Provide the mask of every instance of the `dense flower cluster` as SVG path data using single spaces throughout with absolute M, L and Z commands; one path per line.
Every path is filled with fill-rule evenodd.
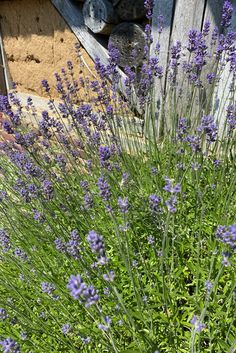
M 11 246 L 10 244 L 10 240 L 9 236 L 5 230 L 4 229 L 0 229 L 0 245 L 3 251 L 5 251 L 9 250 Z
M 0 97 L 0 119 L 6 141 L 0 142 L 0 207 L 1 211 L 0 248 L 0 342 L 0 350 L 6 353 L 33 352 L 106 351 L 112 352 L 129 351 L 150 352 L 199 351 L 231 351 L 235 336 L 233 329 L 234 305 L 223 306 L 219 296 L 223 289 L 226 302 L 233 303 L 235 298 L 233 276 L 235 270 L 236 228 L 234 222 L 235 188 L 235 136 L 236 118 L 234 97 L 236 68 L 236 32 L 227 31 L 232 15 L 233 4 L 228 0 L 224 3 L 221 27 L 212 29 L 209 21 L 204 22 L 202 30 L 191 28 L 187 43 L 175 41 L 167 48 L 161 48 L 161 34 L 165 19 L 159 13 L 154 37 L 152 29 L 153 0 L 144 0 L 144 6 L 147 12 L 144 29 L 143 63 L 136 64 L 137 48 L 131 52 L 132 65 L 124 67 L 125 79 L 119 67 L 122 55 L 114 45 L 109 45 L 107 64 L 97 58 L 95 62 L 96 73 L 91 72 L 92 79 L 75 73 L 76 66 L 69 60 L 64 68 L 55 75 L 55 87 L 51 89 L 46 79 L 41 82 L 48 99 L 48 108 L 38 113 L 30 96 L 23 104 L 18 97 L 15 85 L 7 97 Z M 217 227 L 213 242 L 214 226 L 222 219 L 233 225 Z M 222 102 L 218 87 L 225 83 L 227 90 Z M 25 112 L 34 119 L 35 125 L 25 124 Z M 52 97 L 55 90 L 60 99 L 59 105 Z M 78 52 L 78 60 L 84 65 L 82 56 Z M 228 82 L 225 81 L 224 71 L 228 76 Z M 14 340 L 7 337 L 10 331 Z
M 71 296 L 75 299 L 80 301 L 86 306 L 84 307 L 89 307 L 92 305 L 97 303 L 99 299 L 99 296 L 97 291 L 92 285 L 88 286 L 84 283 L 80 275 L 75 276 L 71 274 L 67 287 L 70 291 Z
M 3 353 L 20 353 L 20 350 L 18 344 L 11 338 L 6 338 L 6 339 L 0 342 L 0 344 L 2 347 Z
M 218 226 L 218 227 L 215 234 L 217 239 L 222 242 L 228 245 L 234 251 L 236 251 L 236 224 L 228 226 Z

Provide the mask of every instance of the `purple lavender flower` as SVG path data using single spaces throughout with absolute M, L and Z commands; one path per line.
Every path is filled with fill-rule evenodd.
M 103 237 L 99 235 L 94 231 L 91 231 L 88 233 L 87 240 L 89 243 L 90 247 L 92 251 L 92 252 L 97 254 L 100 256 L 104 256 L 105 252 L 105 246 L 103 241 Z
M 217 159 L 213 161 L 214 166 L 217 168 L 221 165 L 221 161 Z
M 159 170 L 155 167 L 152 167 L 151 170 L 152 175 L 157 175 L 158 171 Z
M 111 194 L 110 189 L 108 183 L 105 178 L 106 177 L 102 176 L 98 179 L 97 185 L 100 191 L 99 194 L 102 198 L 104 201 L 108 201 L 110 198 Z
M 3 353 L 20 353 L 20 349 L 17 343 L 11 338 L 6 338 L 5 340 L 1 341 L 0 340 L 0 344 L 2 347 Z
M 158 14 L 157 21 L 157 30 L 159 34 L 162 32 L 164 24 L 164 17 L 161 13 L 159 16 Z M 159 52 L 158 48 L 159 44 L 158 42 L 156 48 L 157 52 Z
M 205 283 L 205 287 L 208 295 L 209 293 L 210 295 L 211 290 L 213 286 L 212 281 L 211 283 L 208 279 Z
M 70 291 L 71 296 L 77 300 L 81 300 L 83 304 L 84 302 L 85 307 L 88 307 L 94 304 L 96 304 L 99 299 L 99 296 L 97 291 L 92 285 L 88 286 L 84 283 L 80 275 L 75 276 L 71 275 L 67 287 Z
M 50 200 L 52 200 L 54 195 L 54 191 L 53 184 L 50 180 L 44 180 L 43 183 L 43 190 L 47 199 Z
M 9 121 L 5 120 L 2 124 L 3 129 L 9 134 L 13 134 L 14 132 L 13 127 L 11 123 Z
M 106 68 L 105 65 L 103 65 L 98 57 L 96 58 L 95 59 L 95 69 L 99 76 L 100 76 L 101 80 L 105 80 L 107 76 Z
M 44 223 L 46 219 L 44 215 L 40 212 L 36 210 L 34 210 L 34 219 L 40 223 Z
M 208 20 L 204 23 L 202 32 L 203 36 L 207 36 L 209 34 L 210 26 L 211 24 L 209 20 Z
M 169 179 L 170 178 L 165 177 L 166 184 L 163 189 L 164 190 L 172 194 L 176 194 L 181 192 L 181 187 L 179 183 L 178 183 L 175 185 L 173 185 L 173 180 Z
M 20 248 L 16 248 L 14 252 L 14 255 L 19 258 L 23 261 L 26 261 L 28 258 L 25 252 Z
M 55 239 L 54 243 L 57 250 L 63 253 L 66 253 L 66 245 L 62 240 L 61 238 L 56 238 L 58 239 Z
M 126 173 L 123 173 L 121 180 L 121 186 L 125 186 L 123 187 L 127 186 L 128 182 L 130 176 L 129 173 L 125 172 Z
M 8 315 L 5 309 L 1 308 L 0 309 L 0 319 L 1 321 L 5 321 L 8 317 Z
M 180 118 L 178 122 L 177 135 L 179 140 L 182 141 L 186 135 L 189 129 L 188 120 L 189 119 L 184 118 Z
M 54 294 L 53 293 L 56 289 L 56 287 L 52 284 L 48 282 L 42 282 L 41 285 L 42 291 L 47 294 L 50 295 Z
M 171 213 L 175 213 L 177 210 L 176 206 L 177 204 L 177 200 L 175 196 L 171 196 L 170 199 L 165 202 L 166 205 L 169 212 Z
M 119 212 L 127 214 L 129 209 L 129 204 L 128 197 L 123 198 L 119 197 L 118 200 Z
M 236 104 L 231 104 L 229 105 L 228 105 L 226 109 L 227 113 L 226 118 L 226 122 L 228 126 L 230 132 L 232 132 L 236 127 Z
M 89 210 L 93 207 L 94 201 L 93 203 L 93 199 L 89 193 L 86 193 L 84 197 L 84 207 L 85 209 Z
M 66 252 L 77 260 L 81 257 L 80 250 L 80 238 L 77 230 L 75 229 L 70 233 L 69 240 L 65 245 L 66 247 Z
M 151 19 L 153 14 L 154 0 L 145 0 L 144 2 L 144 6 L 146 10 L 146 15 L 147 19 Z
M 69 324 L 64 324 L 61 329 L 62 333 L 65 335 L 67 335 L 71 330 L 71 325 Z
M 161 197 L 156 195 L 157 194 L 153 194 L 149 196 L 149 206 L 151 211 L 155 213 L 159 211 L 160 211 L 160 205 L 162 201 L 162 198 Z
M 203 116 L 201 122 L 201 123 L 197 130 L 200 132 L 203 131 L 205 132 L 206 136 L 208 142 L 212 142 L 216 141 L 218 130 L 216 123 L 214 121 L 214 117 L 210 115 L 206 116 Z
M 101 164 L 103 167 L 107 166 L 107 162 L 110 158 L 111 156 L 111 152 L 109 147 L 107 146 L 100 146 L 99 149 L 99 155 Z
M 113 282 L 114 281 L 115 275 L 114 271 L 110 271 L 109 273 L 105 274 L 103 274 L 104 281 L 105 280 L 111 282 Z
M 7 233 L 4 229 L 0 229 L 0 245 L 2 248 L 4 253 L 5 252 L 9 250 L 11 246 L 10 241 L 10 239 Z
M 50 87 L 47 80 L 45 80 L 45 79 L 41 81 L 43 87 L 46 93 L 49 93 L 50 89 Z
M 236 224 L 228 226 L 218 226 L 218 227 L 215 234 L 216 238 L 221 242 L 229 246 L 230 246 L 233 251 L 236 251 Z
M 214 73 L 208 73 L 206 77 L 209 84 L 210 84 L 214 83 L 216 76 L 216 74 Z
M 80 337 L 82 342 L 86 344 L 89 344 L 91 342 L 91 338 L 89 337 Z
M 192 135 L 188 135 L 185 139 L 185 140 L 188 144 L 189 146 L 192 150 L 192 152 L 196 152 L 200 151 L 200 137 L 198 136 Z
M 100 324 L 99 323 L 98 328 L 103 331 L 108 331 L 110 327 L 112 321 L 110 317 L 108 316 L 107 315 L 104 319 L 105 323 L 105 326 L 104 324 Z
M 199 321 L 199 320 L 196 315 L 194 315 L 191 321 L 191 324 L 195 325 L 194 326 L 195 331 L 197 332 L 201 332 L 206 326 L 206 325 Z
M 147 238 L 148 242 L 149 245 L 153 245 L 155 242 L 155 240 L 153 236 L 151 235 L 150 234 Z
M 232 7 L 231 1 L 227 0 L 225 0 L 223 5 L 223 9 L 221 22 L 221 26 L 226 28 L 230 26 L 231 22 L 232 15 L 233 9 L 233 5 Z
M 169 65 L 171 69 L 171 72 L 169 78 L 172 84 L 175 84 L 176 82 L 178 69 L 180 56 L 181 56 L 181 42 L 177 40 L 176 44 L 171 46 L 170 51 L 171 52 L 170 59 L 170 63 Z

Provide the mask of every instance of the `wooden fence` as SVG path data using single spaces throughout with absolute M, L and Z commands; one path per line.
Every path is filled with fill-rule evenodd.
M 123 56 L 122 58 L 120 74 L 122 78 L 120 84 L 120 89 L 124 91 L 124 83 L 125 75 L 122 67 L 127 63 L 132 65 L 130 54 L 134 48 L 138 53 L 135 57 L 136 62 L 139 63 L 142 57 L 143 35 L 142 28 L 145 23 L 145 14 L 143 10 L 143 0 L 50 0 L 62 16 L 88 53 L 94 59 L 99 56 L 102 63 L 106 64 L 108 59 L 108 54 L 107 45 L 110 40 L 116 41 Z M 190 28 L 201 30 L 206 20 L 210 20 L 212 28 L 220 23 L 222 8 L 224 0 L 154 0 L 154 10 L 152 23 L 153 49 L 158 40 L 161 48 L 160 55 L 160 63 L 164 68 L 168 65 L 170 46 L 178 40 L 186 44 L 188 33 Z M 224 78 L 220 83 L 216 93 L 221 99 L 225 99 L 228 88 L 223 86 L 227 80 L 227 69 Z M 231 0 L 234 9 L 232 27 L 231 29 L 236 31 L 236 0 Z M 157 19 L 161 14 L 164 19 L 163 28 L 160 38 L 159 36 Z M 156 88 L 156 101 L 160 99 L 159 85 L 157 81 Z M 4 85 L 4 79 L 1 84 Z

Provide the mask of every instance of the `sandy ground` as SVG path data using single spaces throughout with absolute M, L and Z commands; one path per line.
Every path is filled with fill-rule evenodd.
M 61 68 L 66 66 L 67 60 L 72 60 L 74 64 L 76 77 L 83 76 L 91 76 L 90 71 L 84 67 L 80 67 L 78 58 L 73 47 L 78 41 L 67 25 L 64 20 L 53 6 L 49 0 L 10 0 L 8 1 L 0 1 L 0 20 L 5 52 L 7 56 L 10 75 L 13 81 L 17 82 L 19 91 L 45 96 L 41 84 L 41 80 L 46 78 L 52 86 L 56 83 L 53 76 L 54 72 L 60 72 Z M 82 47 L 81 53 L 84 60 L 88 66 L 92 70 L 94 63 Z M 54 97 L 58 97 L 54 87 L 52 93 Z

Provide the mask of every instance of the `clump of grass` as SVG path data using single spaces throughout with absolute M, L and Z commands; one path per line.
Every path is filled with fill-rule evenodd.
M 235 319 L 235 257 L 236 237 L 235 204 L 236 199 L 235 158 L 235 103 L 234 99 L 235 59 L 234 32 L 220 34 L 206 24 L 202 32 L 190 30 L 188 47 L 189 54 L 188 63 L 181 60 L 181 46 L 179 42 L 172 47 L 169 66 L 166 72 L 159 66 L 158 58 L 147 55 L 142 68 L 126 68 L 126 99 L 117 91 L 120 80 L 117 68 L 119 53 L 111 47 L 108 67 L 96 60 L 96 68 L 101 79 L 89 83 L 83 76 L 76 80 L 71 62 L 56 77 L 56 87 L 61 96 L 61 103 L 57 106 L 50 95 L 50 87 L 45 79 L 42 84 L 49 97 L 48 110 L 38 114 L 30 97 L 25 108 L 18 99 L 16 91 L 1 99 L 1 109 L 7 118 L 3 125 L 6 131 L 14 137 L 14 141 L 2 142 L 0 207 L 1 211 L 0 250 L 0 340 L 2 352 L 50 353 L 69 352 L 145 352 L 149 353 L 160 352 L 233 352 L 236 344 Z M 228 64 L 232 82 L 225 113 L 222 109 L 215 110 L 214 93 Z M 230 2 L 225 1 L 222 22 L 223 30 L 229 25 L 232 8 Z M 161 94 L 157 121 L 154 94 L 155 79 L 160 80 Z M 136 119 L 130 107 L 132 102 L 144 120 L 143 129 L 139 135 Z M 93 102 L 76 104 L 81 101 L 79 83 L 85 87 Z M 35 126 L 24 125 L 25 109 L 35 120 Z M 147 43 L 151 43 L 150 28 L 146 26 Z M 150 2 L 145 1 L 149 19 L 151 12 Z M 164 91 L 163 83 L 165 76 L 169 81 Z M 212 35 L 210 48 L 206 43 Z

